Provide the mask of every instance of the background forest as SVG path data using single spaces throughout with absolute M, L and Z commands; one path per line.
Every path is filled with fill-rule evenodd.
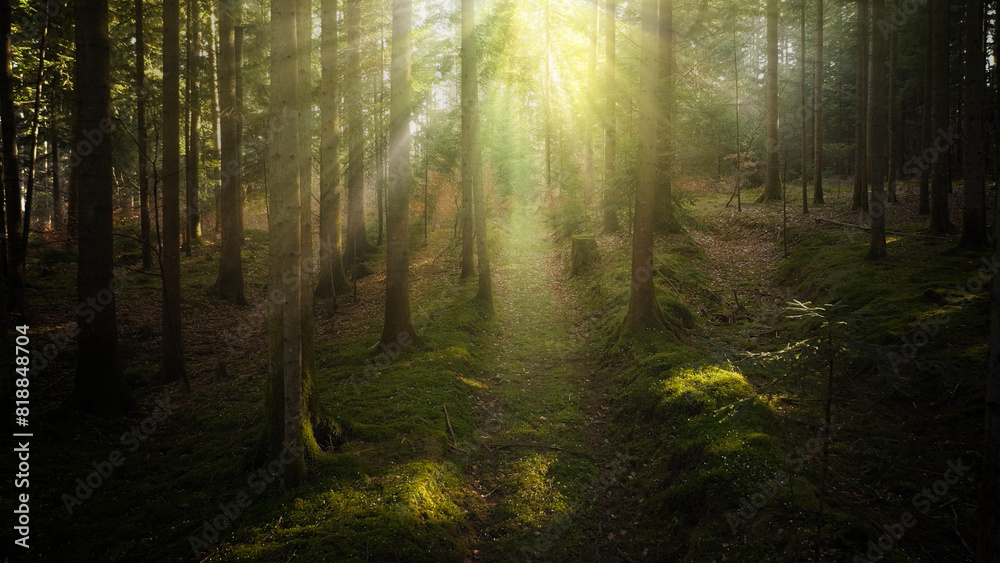
M 967 0 L 541 0 L 162 0 L 16 0 L 0 4 L 0 127 L 3 336 L 0 387 L 14 444 L 4 472 L 13 524 L 7 552 L 13 561 L 1000 561 L 1000 297 L 997 186 L 1000 170 L 1000 67 L 997 63 L 998 2 Z

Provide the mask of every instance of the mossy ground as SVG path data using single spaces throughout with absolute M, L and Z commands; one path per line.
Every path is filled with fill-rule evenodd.
M 788 258 L 783 258 L 780 205 L 746 206 L 744 215 L 723 207 L 729 193 L 702 189 L 684 215 L 685 233 L 658 238 L 654 275 L 661 307 L 673 323 L 669 330 L 621 334 L 629 283 L 628 240 L 615 234 L 598 236 L 602 259 L 591 275 L 568 279 L 568 235 L 588 225 L 577 217 L 564 218 L 553 239 L 541 214 L 517 206 L 493 224 L 495 318 L 474 301 L 475 280 L 458 281 L 451 229 L 432 230 L 427 246 L 416 236 L 412 258 L 413 317 L 421 341 L 392 350 L 373 347 L 381 331 L 382 256 L 372 257 L 373 275 L 359 281 L 356 295 L 341 296 L 336 314 L 330 301 L 317 300 L 317 379 L 325 408 L 343 427 L 346 442 L 311 460 L 308 478 L 293 490 L 242 465 L 261 429 L 265 357 L 266 232 L 248 230 L 245 251 L 249 308 L 229 307 L 211 297 L 218 255 L 210 236 L 183 264 L 185 335 L 194 393 L 157 384 L 159 280 L 136 272 L 136 245 L 121 240 L 119 314 L 126 373 L 143 408 L 130 416 L 99 421 L 60 406 L 72 384 L 72 341 L 33 379 L 35 438 L 32 453 L 33 560 L 92 561 L 407 561 L 814 560 L 822 473 L 827 466 L 822 524 L 824 560 L 851 560 L 900 515 L 959 458 L 972 468 L 885 555 L 887 560 L 964 560 L 975 540 L 975 471 L 980 431 L 987 292 L 954 293 L 977 274 L 981 255 L 954 249 L 956 241 L 921 237 L 921 218 L 896 217 L 887 260 L 864 262 L 866 232 L 812 222 L 813 217 L 851 220 L 841 202 L 832 201 L 805 219 L 791 214 Z M 38 239 L 32 251 L 33 338 L 42 344 L 73 318 L 72 255 Z M 788 319 L 785 304 L 789 299 L 840 304 L 831 348 L 819 323 Z M 62 501 L 117 449 L 125 459 L 69 514 Z M 822 442 L 829 357 L 834 357 L 833 435 L 824 464 Z M 913 356 L 889 369 L 924 321 L 947 318 Z M 137 425 L 142 438 L 134 450 L 121 437 Z M 161 418 L 156 402 L 167 401 L 172 411 Z M 205 542 L 196 558 L 190 538 Z

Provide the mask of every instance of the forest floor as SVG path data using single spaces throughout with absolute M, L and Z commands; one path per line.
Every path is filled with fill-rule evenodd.
M 658 237 L 656 266 L 662 306 L 683 324 L 683 342 L 664 334 L 621 337 L 616 329 L 628 295 L 628 239 L 621 235 L 599 235 L 603 263 L 590 276 L 567 276 L 568 239 L 554 237 L 552 218 L 523 203 L 497 214 L 492 229 L 495 317 L 474 300 L 476 279 L 458 280 L 456 240 L 447 226 L 431 230 L 426 245 L 415 228 L 411 238 L 411 289 L 414 324 L 421 341 L 392 349 L 375 347 L 381 328 L 385 272 L 382 251 L 371 257 L 372 275 L 359 280 L 353 293 L 315 303 L 317 380 L 326 411 L 344 427 L 344 442 L 312 462 L 305 485 L 286 491 L 277 479 L 257 480 L 246 462 L 263 426 L 263 386 L 266 369 L 266 232 L 248 230 L 245 249 L 248 308 L 223 305 L 208 295 L 217 270 L 217 247 L 210 237 L 183 261 L 184 328 L 193 393 L 157 383 L 159 282 L 135 270 L 135 244 L 119 239 L 119 323 L 126 374 L 141 405 L 140 412 L 107 421 L 84 416 L 61 404 L 72 388 L 73 341 L 59 338 L 75 310 L 72 255 L 51 243 L 32 248 L 33 342 L 56 342 L 57 354 L 33 381 L 33 417 L 45 439 L 32 452 L 33 500 L 40 514 L 32 560 L 102 561 L 420 561 L 809 560 L 821 470 L 826 467 L 826 560 L 848 559 L 911 504 L 908 500 L 960 456 L 975 463 L 984 333 L 978 324 L 988 302 L 984 291 L 949 301 L 947 291 L 976 272 L 982 253 L 954 250 L 954 238 L 928 235 L 910 189 L 889 212 L 889 258 L 873 264 L 862 260 L 868 239 L 860 214 L 848 210 L 849 186 L 829 184 L 827 205 L 787 209 L 789 257 L 783 253 L 781 203 L 724 207 L 729 194 L 713 182 L 691 183 L 684 211 L 685 234 Z M 790 357 L 790 346 L 813 332 L 787 320 L 787 302 L 791 299 L 841 302 L 858 315 L 845 316 L 833 406 L 841 428 L 826 464 L 811 458 L 792 483 L 737 532 L 726 519 L 763 480 L 781 468 L 781 456 L 806 442 L 823 412 L 826 385 L 806 355 Z M 975 506 L 963 481 L 921 521 L 919 532 L 890 554 L 900 560 L 965 560 Z M 925 319 L 944 310 L 952 320 L 892 377 L 879 367 Z M 239 495 L 248 495 L 251 504 L 232 513 Z M 956 225 L 960 208 L 957 190 L 951 207 Z M 125 460 L 106 471 L 114 452 Z
M 487 501 L 473 553 L 484 560 L 537 559 L 565 558 L 569 549 L 587 560 L 599 559 L 599 553 L 615 554 L 613 546 L 603 545 L 624 526 L 602 521 L 593 509 L 600 496 L 608 494 L 611 477 L 623 471 L 619 445 L 611 442 L 604 431 L 610 410 L 606 376 L 598 371 L 592 344 L 579 334 L 582 300 L 566 282 L 565 267 L 551 242 L 544 215 L 519 207 L 502 228 L 503 246 L 494 262 L 496 313 L 500 328 L 489 385 L 481 397 L 480 426 L 474 434 L 476 455 L 466 468 Z

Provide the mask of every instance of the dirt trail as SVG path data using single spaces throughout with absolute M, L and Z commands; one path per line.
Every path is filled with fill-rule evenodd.
M 705 253 L 708 273 L 711 281 L 707 289 L 711 294 L 724 301 L 733 312 L 733 316 L 741 314 L 748 308 L 755 310 L 773 307 L 775 299 L 772 277 L 773 269 L 781 260 L 783 256 L 781 245 L 774 242 L 781 240 L 780 221 L 777 228 L 771 227 L 767 217 L 761 216 L 762 209 L 746 209 L 740 214 L 730 210 L 714 211 L 704 219 L 709 224 L 705 230 L 689 229 L 690 235 Z
M 564 274 L 540 215 L 517 209 L 506 227 L 505 246 L 496 258 L 494 275 L 496 311 L 501 333 L 491 354 L 495 359 L 490 385 L 481 404 L 481 426 L 474 432 L 481 449 L 468 469 L 487 500 L 487 513 L 482 520 L 475 554 L 479 560 L 546 559 L 565 557 L 569 550 L 589 550 L 602 538 L 591 532 L 593 507 L 607 488 L 605 483 L 616 466 L 614 449 L 601 431 L 608 408 L 602 383 L 594 376 L 585 341 L 574 334 L 578 299 L 563 282 Z

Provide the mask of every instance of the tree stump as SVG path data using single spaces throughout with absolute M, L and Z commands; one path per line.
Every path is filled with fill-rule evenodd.
M 587 272 L 596 263 L 599 258 L 598 246 L 596 240 L 593 235 L 576 235 L 572 237 L 571 258 L 571 276 L 576 276 Z

